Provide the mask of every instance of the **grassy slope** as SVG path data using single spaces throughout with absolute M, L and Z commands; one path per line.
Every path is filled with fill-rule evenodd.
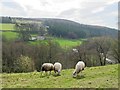
M 16 25 L 12 24 L 1 24 L 0 22 L 0 30 L 14 30 L 14 26 Z
M 53 72 L 52 71 L 52 75 L 45 76 L 45 74 L 44 74 L 41 76 L 40 72 L 23 73 L 19 73 L 15 74 L 16 73 L 10 74 L 2 74 L 3 82 L 3 87 L 6 88 L 38 88 L 118 88 L 118 66 L 117 64 L 115 65 L 111 65 L 96 67 L 92 67 L 90 68 L 86 67 L 82 74 L 84 75 L 80 76 L 76 77 L 78 78 L 72 78 L 72 75 L 73 69 L 67 69 L 62 71 L 61 76 L 55 76 Z
M 56 38 L 52 38 L 52 40 L 58 42 L 62 48 L 66 48 L 67 49 L 81 44 L 83 40 L 72 40 L 68 39 Z M 17 38 L 18 37 L 18 33 L 14 32 L 10 32 L 6 31 L 8 32 L 2 32 L 2 34 L 6 39 L 11 40 L 12 38 L 12 40 Z M 41 41 L 32 41 L 34 42 L 30 41 L 31 44 L 35 45 L 41 43 L 46 43 L 47 41 L 48 40 L 45 40 Z
M 73 40 L 67 39 L 55 38 L 54 40 L 59 43 L 61 47 L 66 48 L 70 48 L 81 44 L 83 42 L 80 40 Z
M 10 32 L 6 31 L 8 32 L 2 32 L 2 37 L 3 35 L 6 39 L 11 40 L 12 38 L 12 40 L 17 38 L 18 37 L 18 33 L 14 32 Z
M 58 42 L 61 47 L 65 49 L 71 48 L 75 46 L 80 45 L 82 42 L 82 40 L 73 40 L 69 39 L 57 38 L 52 38 L 53 41 Z M 46 40 L 42 41 L 29 42 L 32 43 L 34 45 L 41 43 L 44 43 L 48 41 Z
M 58 38 L 54 38 L 52 39 L 59 43 L 62 48 L 66 48 L 67 49 L 81 44 L 83 42 L 80 40 L 76 40 L 64 39 Z M 18 34 L 14 32 L 10 32 L 6 31 L 8 32 L 3 32 L 2 35 L 6 37 L 6 39 L 10 40 L 13 39 L 17 38 Z M 14 24 L 0 24 L 0 30 L 14 30 Z M 32 42 L 32 44 L 39 44 L 41 41 L 34 41 L 36 42 Z M 46 42 L 45 40 L 44 42 Z M 42 42 L 43 42 L 44 41 L 42 41 Z

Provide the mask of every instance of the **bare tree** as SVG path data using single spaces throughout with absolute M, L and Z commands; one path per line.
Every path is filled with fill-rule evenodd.
M 112 56 L 116 59 L 119 64 L 120 62 L 120 51 L 119 44 L 120 46 L 120 41 L 116 40 L 113 40 L 112 47 Z
M 101 65 L 105 65 L 106 64 L 106 60 L 108 52 L 111 46 L 110 39 L 109 37 L 100 37 L 98 38 L 94 38 L 93 40 L 95 47 L 95 49 L 99 58 L 100 62 Z

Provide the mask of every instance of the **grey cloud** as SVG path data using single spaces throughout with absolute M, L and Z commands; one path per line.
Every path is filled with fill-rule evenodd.
M 78 17 L 83 18 L 92 17 L 96 15 L 96 13 L 92 13 L 92 11 L 97 10 L 95 9 L 103 7 L 107 4 L 104 2 L 85 2 L 87 3 L 83 2 L 85 3 L 81 3 L 81 7 L 83 8 L 74 8 L 67 10 L 64 11 L 59 14 L 58 17 L 62 16 L 63 17 L 76 17 L 77 18 Z
M 18 11 L 20 15 L 21 14 L 23 16 L 27 15 L 26 14 L 26 13 L 23 7 L 18 3 L 12 0 L 8 2 L 7 1 L 1 2 L 2 5 L 7 8 L 10 9 L 10 8 Z M 12 12 L 15 13 L 17 12 Z
M 107 26 L 115 27 L 115 22 L 117 22 L 113 19 L 116 18 L 110 13 L 113 11 L 108 12 L 108 11 L 107 7 L 109 6 L 105 6 L 104 10 L 105 8 L 105 10 L 100 12 L 94 13 L 92 13 L 92 11 L 97 9 L 98 8 L 102 7 L 106 4 L 102 2 L 94 4 L 96 3 L 94 2 L 92 3 L 87 3 L 83 5 L 84 7 L 80 9 L 79 8 L 75 9 L 74 8 L 67 10 L 64 11 L 59 14 L 58 17 L 66 18 L 70 20 L 76 21 L 80 23 L 89 24 L 96 24 L 100 25 Z
M 76 9 L 72 9 L 74 8 L 67 10 L 66 10 L 60 13 L 58 16 L 69 16 L 70 14 L 70 16 L 76 13 L 74 12 L 78 10 Z
M 11 2 L 2 2 L 2 5 L 8 7 L 8 8 L 19 9 L 19 10 L 23 8 L 17 3 L 11 0 Z
M 87 17 L 92 16 L 92 14 L 90 10 L 91 9 L 77 9 L 71 8 L 73 9 L 66 10 L 62 12 L 57 16 L 60 17 L 71 17 L 78 18 L 76 17 L 80 18 L 79 17 L 83 18 Z

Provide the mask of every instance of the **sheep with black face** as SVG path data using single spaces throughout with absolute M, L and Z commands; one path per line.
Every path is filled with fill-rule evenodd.
M 76 64 L 75 69 L 73 73 L 73 77 L 76 77 L 79 73 L 79 72 L 83 71 L 85 67 L 85 63 L 82 61 L 80 61 Z
M 54 67 L 52 63 L 44 63 L 41 68 L 42 73 L 44 70 L 45 72 L 50 71 L 50 75 L 51 73 L 51 71 L 54 70 Z
M 62 69 L 62 64 L 58 62 L 57 61 L 54 65 L 54 71 L 55 73 L 58 72 L 57 76 L 58 74 L 59 76 Z

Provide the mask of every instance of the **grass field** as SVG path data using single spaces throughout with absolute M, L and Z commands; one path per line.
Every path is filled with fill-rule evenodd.
M 62 48 L 69 49 L 67 48 L 72 48 L 73 47 L 81 44 L 83 40 L 78 40 L 80 39 L 76 40 L 66 39 L 60 38 L 56 38 L 52 37 L 52 41 L 58 42 Z M 17 38 L 18 37 L 18 33 L 14 32 L 6 31 L 8 32 L 2 32 L 2 36 L 4 36 L 7 40 L 11 40 L 12 38 L 12 40 Z M 30 43 L 34 45 L 42 43 L 47 43 L 48 40 L 38 40 L 36 41 L 30 41 Z M 35 35 L 34 34 L 34 36 L 35 36 Z
M 2 84 L 3 88 L 118 88 L 118 64 L 114 65 L 111 65 L 95 67 L 86 67 L 84 71 L 83 70 L 82 75 L 80 75 L 75 78 L 72 77 L 72 75 L 73 69 L 66 69 L 61 72 L 61 76 L 55 76 L 53 71 L 51 75 L 46 75 L 43 73 L 42 77 L 40 72 L 22 73 L 15 73 L 9 74 L 3 73 L 2 76 Z
M 58 42 L 56 43 L 60 43 L 59 44 L 62 48 L 67 49 L 74 47 L 81 44 L 82 42 L 82 40 L 74 40 L 68 39 L 58 38 L 54 38 L 53 36 L 52 41 Z M 35 45 L 41 43 L 47 43 L 48 40 L 44 40 L 42 41 L 36 41 L 32 42 L 30 41 L 31 44 Z
M 81 44 L 82 42 L 82 40 L 75 40 L 65 39 L 59 38 L 55 38 L 54 40 L 59 43 L 61 47 L 66 48 L 70 48 Z
M 59 43 L 61 47 L 67 49 L 81 44 L 82 42 L 82 40 L 73 40 L 67 39 L 57 38 L 53 38 L 53 41 L 55 41 Z M 3 32 L 2 34 L 5 38 L 9 40 L 14 39 L 16 39 L 18 36 L 18 34 L 14 32 L 12 32 L 6 31 L 8 32 Z M 14 30 L 14 24 L 2 24 L 4 23 L 0 24 L 0 30 Z M 30 42 L 35 45 L 36 44 L 43 43 L 41 42 L 46 43 L 46 40 L 42 41 L 40 41 Z
M 6 38 L 8 40 L 13 40 L 17 38 L 18 37 L 18 33 L 14 32 L 10 32 L 6 31 L 8 32 L 2 32 L 2 36 Z
M 0 30 L 14 30 L 14 26 L 16 25 L 13 24 L 5 24 L 1 23 L 3 24 L 0 23 Z

